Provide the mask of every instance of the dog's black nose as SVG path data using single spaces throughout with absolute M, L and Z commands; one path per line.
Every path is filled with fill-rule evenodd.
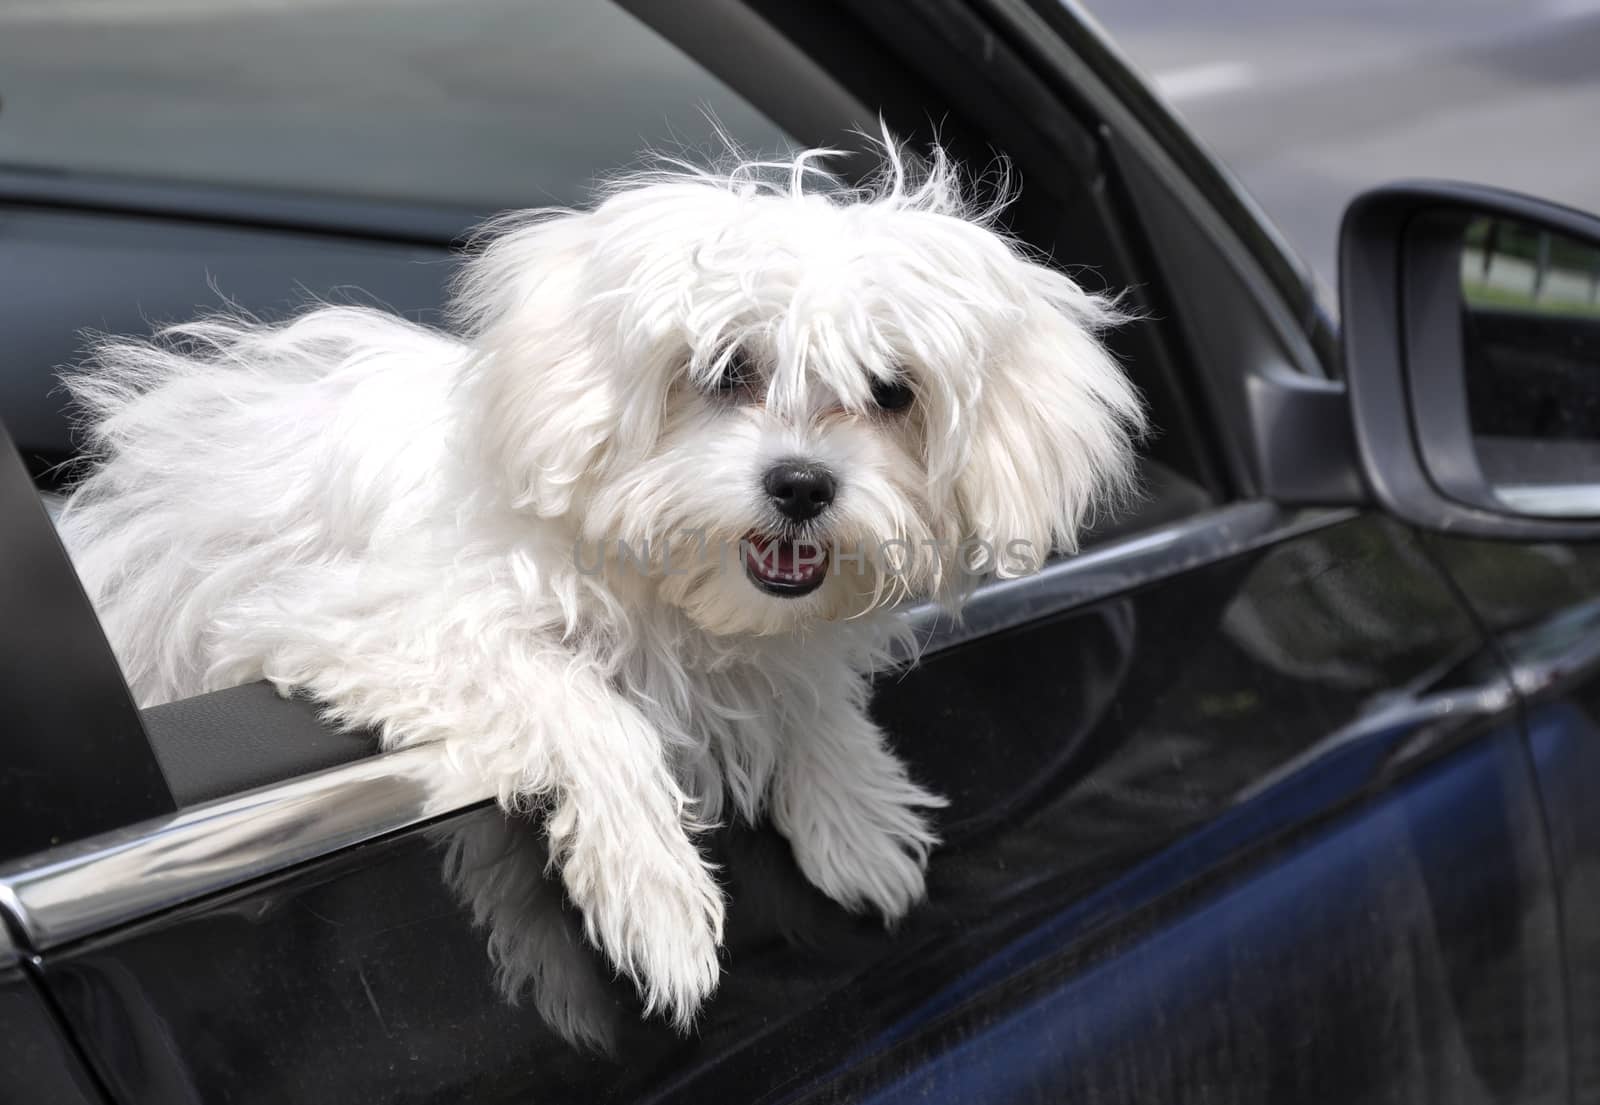
M 831 473 L 820 465 L 790 460 L 784 460 L 772 466 L 764 476 L 764 487 L 778 511 L 794 522 L 804 522 L 817 516 L 833 502 L 836 494 L 836 482 Z

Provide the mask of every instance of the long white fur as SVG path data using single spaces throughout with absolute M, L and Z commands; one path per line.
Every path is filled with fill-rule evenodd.
M 810 880 L 841 903 L 896 919 L 922 897 L 936 796 L 915 785 L 866 712 L 869 682 L 896 624 L 888 606 L 909 594 L 958 598 L 970 579 L 945 556 L 896 575 L 881 550 L 890 539 L 1071 549 L 1095 504 L 1128 487 L 1140 401 L 1096 337 L 1116 310 L 1004 238 L 963 196 L 957 171 L 938 153 L 918 172 L 891 143 L 879 182 L 851 190 L 818 168 L 827 152 L 715 171 L 673 166 L 612 185 L 591 210 L 523 214 L 494 225 L 455 289 L 452 331 L 428 329 L 372 309 L 320 306 L 282 325 L 228 317 L 175 326 L 149 341 L 109 341 L 70 383 L 98 463 L 66 507 L 62 532 L 139 701 L 147 705 L 261 678 L 320 701 L 340 724 L 377 729 L 385 747 L 443 741 L 463 795 L 489 785 L 508 809 L 544 808 L 552 859 L 594 942 L 638 985 L 646 1003 L 686 1024 L 716 983 L 724 901 L 692 833 L 732 812 L 751 820 L 769 811 Z M 712 557 L 670 575 L 611 559 L 586 571 L 575 552 L 627 543 L 682 552 L 690 530 L 715 548 L 777 525 L 760 474 L 788 455 L 826 463 L 840 479 L 838 499 L 807 535 L 865 553 L 807 598 L 773 598 Z M 761 391 L 739 400 L 706 392 L 737 343 L 762 367 Z M 872 407 L 872 381 L 899 372 L 915 385 L 914 408 L 894 417 Z

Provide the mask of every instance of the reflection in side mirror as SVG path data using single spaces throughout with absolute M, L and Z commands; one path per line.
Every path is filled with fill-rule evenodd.
M 1417 525 L 1454 532 L 1531 540 L 1600 539 L 1600 218 L 1496 189 L 1438 181 L 1390 186 L 1362 196 L 1349 207 L 1341 233 L 1341 286 L 1346 380 L 1357 451 L 1367 487 L 1384 507 Z
M 1461 253 L 1462 344 L 1471 433 L 1478 464 L 1493 494 L 1511 510 L 1534 515 L 1566 517 L 1600 516 L 1600 247 L 1508 217 L 1480 216 L 1466 225 Z

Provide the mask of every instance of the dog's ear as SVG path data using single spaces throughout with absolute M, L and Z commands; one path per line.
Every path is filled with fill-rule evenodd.
M 1133 481 L 1134 440 L 1144 429 L 1143 407 L 1134 387 L 1097 337 L 1097 332 L 1120 318 L 1108 302 L 1085 293 L 1064 275 L 1032 262 L 1021 262 L 1025 276 L 1018 300 L 1020 316 L 1011 341 L 992 353 L 975 406 L 965 462 L 955 483 L 966 539 L 989 558 L 986 567 L 1004 578 L 1037 571 L 1052 550 L 1076 552 L 1079 533 L 1096 508 L 1129 492 Z
M 552 518 L 569 512 L 586 476 L 603 464 L 619 422 L 618 380 L 602 369 L 616 356 L 604 340 L 608 331 L 600 317 L 604 306 L 588 288 L 593 250 L 591 213 L 559 212 L 527 216 L 489 228 L 486 243 L 468 260 L 455 284 L 451 311 L 473 345 L 470 398 L 475 408 L 474 447 L 479 449 L 514 507 Z

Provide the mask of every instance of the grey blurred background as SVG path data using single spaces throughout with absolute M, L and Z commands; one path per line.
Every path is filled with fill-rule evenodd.
M 0 0 L 0 164 L 85 169 L 462 203 L 475 208 L 569 202 L 582 196 L 597 169 L 627 165 L 644 145 L 706 145 L 708 110 L 740 141 L 762 150 L 785 144 L 777 128 L 660 37 L 604 0 Z M 1503 185 L 1600 211 L 1600 0 L 1087 0 L 1094 14 L 1212 150 L 1224 159 L 1331 288 L 1338 214 L 1363 187 L 1402 176 L 1435 175 Z
M 584 199 L 596 174 L 636 165 L 640 150 L 708 147 L 713 115 L 740 142 L 765 150 L 786 144 L 779 129 L 670 43 L 609 0 L 0 0 L 0 164 L 85 170 L 380 198 L 432 201 L 480 210 L 571 203 Z
M 1337 225 L 1343 206 L 1361 189 L 1401 177 L 1435 176 L 1503 186 L 1600 212 L 1600 0 L 1088 0 L 1093 14 L 1211 150 L 1222 158 L 1312 265 L 1328 290 L 1334 287 Z

